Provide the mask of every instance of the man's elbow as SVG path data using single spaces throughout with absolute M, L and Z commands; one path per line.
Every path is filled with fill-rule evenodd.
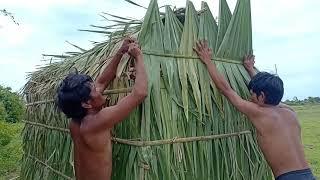
M 229 96 L 227 95 L 231 93 L 230 92 L 232 91 L 232 88 L 231 87 L 226 85 L 222 85 L 219 89 L 221 93 L 225 95 L 225 96 Z

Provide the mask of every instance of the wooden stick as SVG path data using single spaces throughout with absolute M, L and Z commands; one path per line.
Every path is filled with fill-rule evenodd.
M 151 141 L 135 141 L 122 139 L 113 137 L 112 140 L 119 143 L 134 146 L 141 147 L 150 146 L 154 146 L 170 144 L 183 143 L 199 141 L 207 141 L 215 139 L 219 139 L 224 138 L 238 136 L 245 134 L 251 134 L 251 131 L 240 131 L 242 132 L 238 132 L 226 134 L 220 134 L 204 136 L 188 137 L 178 138 L 178 137 L 170 139 L 159 140 Z
M 107 90 L 106 89 L 103 93 L 103 95 L 115 94 L 126 93 L 133 91 L 132 90 L 131 86 L 130 88 L 123 88 L 119 89 Z M 48 100 L 38 101 L 31 103 L 26 104 L 26 106 L 32 106 L 40 104 L 52 103 L 56 101 L 54 99 L 50 99 Z
M 31 106 L 41 104 L 51 103 L 55 101 L 52 99 L 49 100 L 37 101 L 35 102 L 26 104 L 26 106 Z
M 34 126 L 42 127 L 48 129 L 55 130 L 67 133 L 70 133 L 69 129 L 57 127 L 47 125 L 40 123 L 28 121 L 23 121 L 25 120 L 21 121 L 29 125 Z
M 147 51 L 143 51 L 143 54 L 156 56 L 163 57 L 170 57 L 180 59 L 199 59 L 199 57 L 195 56 L 189 56 L 177 54 L 166 54 L 157 52 Z M 228 63 L 237 64 L 241 64 L 241 65 L 243 64 L 242 61 L 233 60 L 229 59 L 219 58 L 215 57 L 211 59 L 214 61 L 218 61 Z
M 27 157 L 35 160 L 35 162 L 39 162 L 39 163 L 47 168 L 58 175 L 59 175 L 64 178 L 70 180 L 75 180 L 75 178 L 72 178 L 55 169 L 50 166 L 44 162 L 33 156 L 29 154 L 25 154 Z
M 128 88 L 123 88 L 119 89 L 107 90 L 104 91 L 103 94 L 104 95 L 114 94 L 127 93 L 132 91 L 132 88 L 130 87 Z
M 154 146 L 170 144 L 183 143 L 199 141 L 207 141 L 217 139 L 225 138 L 243 135 L 246 134 L 251 134 L 251 131 L 247 130 L 243 131 L 225 134 L 220 134 L 204 136 L 188 137 L 177 137 L 169 139 L 159 140 L 148 141 L 134 140 L 123 139 L 114 137 L 111 138 L 114 143 L 118 143 L 131 146 L 141 147 L 150 146 Z M 54 127 L 39 123 L 27 121 L 22 121 L 24 122 L 31 125 L 42 127 L 49 129 L 60 131 L 66 133 L 70 133 L 69 129 Z

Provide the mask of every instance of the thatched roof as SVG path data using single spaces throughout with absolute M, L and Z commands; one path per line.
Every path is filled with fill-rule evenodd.
M 125 120 L 114 128 L 113 165 L 113 179 L 203 179 L 265 180 L 270 179 L 270 171 L 257 145 L 253 127 L 220 93 L 212 82 L 205 67 L 198 59 L 192 49 L 197 39 L 207 39 L 215 55 L 213 59 L 218 69 L 228 80 L 235 91 L 244 98 L 248 97 L 249 93 L 246 85 L 250 79 L 242 64 L 242 56 L 252 52 L 252 42 L 250 0 L 238 0 L 233 16 L 225 0 L 220 0 L 218 24 L 213 17 L 207 4 L 203 2 L 201 11 L 196 11 L 191 1 L 187 1 L 186 9 L 179 9 L 174 12 L 167 6 L 165 14 L 160 14 L 156 0 L 151 0 L 143 22 L 136 20 L 114 16 L 118 24 L 113 26 L 100 27 L 94 32 L 108 34 L 109 38 L 105 42 L 97 43 L 95 47 L 89 50 L 80 49 L 80 53 L 69 52 L 66 56 L 52 56 L 63 60 L 51 63 L 30 74 L 30 79 L 24 90 L 28 103 L 26 125 L 24 131 L 23 149 L 25 153 L 22 163 L 21 178 L 26 179 L 65 179 L 74 178 L 72 148 L 72 142 L 67 129 L 69 121 L 54 105 L 55 92 L 58 84 L 73 68 L 77 68 L 79 72 L 88 74 L 95 78 L 110 61 L 110 59 L 119 47 L 120 41 L 127 35 L 137 36 L 143 51 L 146 70 L 148 75 L 148 96 L 143 104 L 138 108 Z M 129 57 L 124 57 L 118 69 L 118 76 L 106 92 L 111 98 L 111 104 L 115 104 L 119 99 L 129 93 L 133 83 L 124 75 L 130 62 Z M 114 27 L 123 29 L 114 32 Z

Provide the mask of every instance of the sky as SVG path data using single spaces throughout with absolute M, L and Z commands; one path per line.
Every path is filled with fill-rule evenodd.
M 92 47 L 91 41 L 103 41 L 105 36 L 92 33 L 77 31 L 81 29 L 90 29 L 90 25 L 105 25 L 109 23 L 100 16 L 101 12 L 106 12 L 126 17 L 143 18 L 146 10 L 130 4 L 122 0 L 4 0 L 0 0 L 0 8 L 13 13 L 20 26 L 15 25 L 8 17 L 0 16 L 0 84 L 11 87 L 16 91 L 20 90 L 26 82 L 26 75 L 35 70 L 38 66 L 46 63 L 42 54 L 61 54 L 67 51 L 77 51 L 74 47 L 70 46 L 66 41 L 76 44 L 83 48 L 88 49 Z M 291 99 L 296 96 L 300 99 L 310 96 L 320 96 L 320 55 L 319 51 L 320 35 L 320 12 L 318 8 L 320 4 L 320 0 L 251 0 L 253 36 L 253 47 L 256 58 L 256 65 L 261 71 L 275 72 L 275 63 L 277 67 L 278 73 L 284 82 L 285 92 L 284 99 Z M 166 5 L 173 5 L 179 7 L 185 7 L 186 0 L 158 0 L 159 6 Z M 218 14 L 218 0 L 207 0 L 215 18 Z M 149 0 L 133 0 L 147 8 Z M 193 0 L 196 9 L 200 9 L 201 0 Z M 227 0 L 233 11 L 236 0 Z

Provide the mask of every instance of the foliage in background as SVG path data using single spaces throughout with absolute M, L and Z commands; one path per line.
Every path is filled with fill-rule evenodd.
M 0 180 L 3 179 L 9 179 L 2 176 L 7 176 L 12 173 L 16 176 L 18 175 L 18 172 L 20 168 L 21 159 L 22 155 L 22 142 L 21 133 L 23 126 L 23 124 L 19 123 L 7 123 L 2 121 L 2 123 L 0 120 Z
M 300 100 L 296 97 L 295 97 L 291 100 L 289 100 L 289 99 L 283 102 L 286 104 L 291 105 L 300 105 L 315 104 L 320 104 L 320 97 L 309 97 L 302 100 Z
M 0 120 L 4 120 L 4 121 L 13 123 L 20 122 L 23 120 L 25 112 L 25 107 L 24 102 L 21 96 L 19 96 L 19 94 L 15 92 L 12 92 L 12 89 L 9 87 L 4 87 L 0 85 Z
M 3 103 L 0 101 L 0 121 L 3 120 L 5 120 L 7 116 L 7 112 Z
M 13 131 L 9 125 L 9 124 L 0 121 L 0 148 L 8 144 L 9 144 L 9 143 L 13 137 Z

